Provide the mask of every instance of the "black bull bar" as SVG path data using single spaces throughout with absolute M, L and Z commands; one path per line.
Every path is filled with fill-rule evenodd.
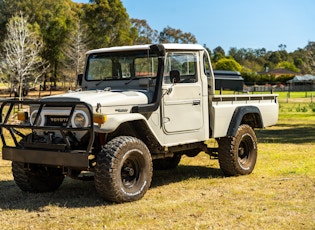
M 0 110 L 0 135 L 2 142 L 2 159 L 7 160 L 35 164 L 49 165 L 85 169 L 89 169 L 89 162 L 88 157 L 92 149 L 94 140 L 93 119 L 93 113 L 91 107 L 87 103 L 79 101 L 54 101 L 32 100 L 19 101 L 17 100 L 6 100 L 2 102 Z M 61 124 L 54 126 L 50 124 L 42 126 L 36 125 L 42 112 L 51 108 L 56 108 L 69 111 L 68 118 Z M 27 137 L 38 131 L 45 133 L 59 133 L 60 137 L 58 143 L 31 143 L 27 141 Z M 70 123 L 77 109 L 84 110 L 88 118 L 88 124 L 84 127 L 75 127 Z M 22 112 L 27 121 L 19 123 L 17 119 L 11 119 L 18 114 L 16 110 L 29 110 L 30 106 L 36 106 L 37 114 L 31 123 L 29 115 L 27 119 L 27 112 Z M 85 141 L 84 145 L 76 139 L 74 133 L 80 131 L 84 131 Z M 77 144 L 70 144 L 69 139 Z

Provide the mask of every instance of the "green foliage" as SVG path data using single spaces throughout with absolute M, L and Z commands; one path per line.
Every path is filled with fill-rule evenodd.
M 261 65 L 258 61 L 252 60 L 243 60 L 241 65 L 243 66 L 242 72 L 243 71 L 256 73 L 254 72 L 260 72 L 262 69 L 262 63 Z
M 304 101 L 305 101 L 304 103 L 302 98 L 294 98 L 296 99 L 291 99 L 289 100 L 293 102 L 288 102 L 282 103 L 287 100 L 281 100 L 280 98 L 280 102 L 279 109 L 280 113 L 285 113 L 287 116 L 288 119 L 290 114 L 291 117 L 300 116 L 299 113 L 306 113 L 307 115 L 312 117 L 315 118 L 313 114 L 315 111 L 315 104 L 314 102 L 308 103 L 307 101 L 309 100 L 305 99 Z
M 131 25 L 130 20 L 127 13 L 120 0 L 99 0 L 91 4 L 87 4 L 83 5 L 83 9 L 85 13 L 83 19 L 86 24 L 88 28 L 88 33 L 89 39 L 93 41 L 90 48 L 96 48 L 113 46 L 124 45 L 131 45 L 133 41 L 132 42 L 131 29 Z
M 245 69 L 247 68 L 243 68 L 241 74 L 244 79 L 245 83 L 249 85 L 258 84 L 264 84 L 268 83 L 273 84 L 286 84 L 286 82 L 290 80 L 295 77 L 291 75 L 282 75 L 278 77 L 273 76 L 275 75 L 265 74 L 257 74 L 256 72 L 252 72 Z
M 294 63 L 286 61 L 281 61 L 283 62 L 279 62 L 277 65 L 277 68 L 282 68 L 298 73 L 300 70 L 296 67 Z
M 239 73 L 242 69 L 242 66 L 238 63 L 232 58 L 221 58 L 220 60 L 215 63 L 215 69 L 218 70 L 222 70 L 239 71 Z
M 313 113 L 314 111 L 315 113 L 315 103 L 313 102 L 312 101 L 309 105 L 309 106 Z
M 9 0 L 4 3 L 8 9 L 13 9 L 22 12 L 30 19 L 30 23 L 34 25 L 38 24 L 38 31 L 39 29 L 42 37 L 43 37 L 44 47 L 43 51 L 41 55 L 44 59 L 49 61 L 50 65 L 50 71 L 55 79 L 56 80 L 60 65 L 64 60 L 64 56 L 62 52 L 63 47 L 65 47 L 67 43 L 67 35 L 71 30 L 74 26 L 74 12 L 72 9 L 74 3 L 70 0 L 47 0 L 43 1 L 29 0 Z M 7 20 L 12 16 L 13 11 L 6 12 Z
M 282 75 L 276 78 L 276 82 L 283 83 L 285 83 L 290 80 L 294 78 L 294 76 L 290 75 Z
M 68 62 L 68 57 L 63 52 L 69 45 L 73 44 L 73 39 L 68 39 L 76 33 L 78 20 L 82 23 L 82 28 L 87 28 L 84 32 L 87 49 L 90 49 L 120 45 L 143 44 L 165 42 L 190 43 L 197 43 L 197 39 L 193 34 L 167 26 L 160 32 L 150 27 L 145 19 L 130 19 L 123 5 L 121 0 L 93 0 L 86 4 L 73 2 L 70 0 L 47 0 L 43 1 L 33 0 L 0 0 L 0 48 L 7 32 L 5 26 L 10 18 L 17 12 L 22 11 L 29 19 L 30 24 L 34 25 L 38 24 L 38 30 L 43 38 L 44 44 L 44 50 L 41 56 L 50 62 L 50 76 L 57 77 L 64 74 L 63 63 Z M 280 67 L 304 74 L 315 74 L 315 42 L 309 41 L 305 48 L 301 48 L 291 53 L 286 52 L 286 44 L 280 44 L 278 51 L 268 51 L 264 48 L 253 49 L 251 48 L 239 48 L 233 47 L 226 53 L 221 46 L 214 48 L 212 53 L 208 47 L 212 62 L 217 64 L 216 69 L 226 69 L 240 71 L 240 65 L 243 72 L 246 72 L 245 82 L 254 82 L 263 83 L 264 78 L 268 82 L 286 82 L 286 78 L 273 80 L 271 76 L 266 75 L 260 76 L 253 73 L 258 72 L 262 72 L 268 67 L 269 70 Z M 222 61 L 225 64 L 220 63 L 219 60 L 227 57 L 227 55 L 231 56 L 239 65 L 231 63 L 225 63 L 226 59 Z
M 313 66 L 315 65 L 315 47 L 314 42 L 309 42 L 307 46 L 303 49 L 300 48 L 292 53 L 288 53 L 285 49 L 287 45 L 281 44 L 279 46 L 280 50 L 276 51 L 268 51 L 264 48 L 258 49 L 244 48 L 238 49 L 234 47 L 230 48 L 228 54 L 231 56 L 246 69 L 247 69 L 253 72 L 260 72 L 265 71 L 268 66 L 269 71 L 276 68 L 283 68 L 303 74 L 312 74 L 314 70 Z
M 160 33 L 159 38 L 160 43 L 197 43 L 197 41 L 194 35 L 190 33 L 185 33 L 183 32 L 179 29 L 175 29 L 169 26 L 165 27 Z
M 307 106 L 306 105 L 302 105 L 301 107 L 301 104 L 297 104 L 299 105 L 295 108 L 296 112 L 304 112 L 304 113 L 308 112 Z M 308 106 L 311 107 L 311 104 Z M 313 109 L 312 111 L 314 111 Z
M 307 46 L 306 46 L 304 50 L 305 52 L 305 63 L 308 69 L 309 73 L 314 74 L 315 76 L 315 67 L 314 69 L 315 63 L 315 42 L 313 41 L 309 41 Z
M 158 39 L 158 31 L 156 30 L 152 30 L 150 26 L 148 25 L 146 20 L 133 19 L 132 17 L 131 22 L 132 24 L 131 33 L 134 34 L 134 44 L 144 44 L 157 43 Z
M 225 57 L 225 53 L 224 49 L 220 46 L 216 47 L 213 51 L 213 62 L 218 62 L 220 59 Z

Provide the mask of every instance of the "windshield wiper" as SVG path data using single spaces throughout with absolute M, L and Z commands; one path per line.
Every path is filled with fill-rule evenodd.
M 96 83 L 96 86 L 100 85 L 103 81 L 108 80 L 116 80 L 120 78 L 118 76 L 114 76 L 110 79 L 108 78 L 104 78 L 100 80 L 100 81 Z
M 97 87 L 99 85 L 106 79 L 104 78 L 102 79 L 98 82 L 96 84 Z
M 138 77 L 134 76 L 132 77 L 131 77 L 129 81 L 124 84 L 127 85 L 135 79 Z

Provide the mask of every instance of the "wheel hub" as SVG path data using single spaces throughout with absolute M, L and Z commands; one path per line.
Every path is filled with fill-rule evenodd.
M 127 167 L 125 167 L 124 170 L 125 171 L 130 175 L 128 176 L 134 176 L 135 173 L 133 168 Z

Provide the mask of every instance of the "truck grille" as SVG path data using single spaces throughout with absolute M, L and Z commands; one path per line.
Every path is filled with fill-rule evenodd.
M 45 115 L 46 119 L 45 118 L 46 122 L 45 125 L 50 126 L 66 126 L 68 122 L 69 118 L 69 116 L 65 116 L 49 115 Z

